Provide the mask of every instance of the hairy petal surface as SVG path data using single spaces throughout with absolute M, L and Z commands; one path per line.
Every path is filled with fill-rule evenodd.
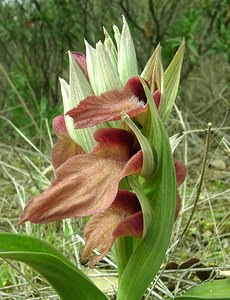
M 82 147 L 73 141 L 73 140 L 69 135 L 66 128 L 64 116 L 60 115 L 53 119 L 52 125 L 55 132 L 58 138 L 57 142 L 54 146 L 51 154 L 53 168 L 56 169 L 71 157 L 76 155 L 85 153 Z
M 66 218 L 81 217 L 103 211 L 109 207 L 113 201 L 117 193 L 119 182 L 123 177 L 132 174 L 139 174 L 141 171 L 141 166 L 138 170 L 137 165 L 142 166 L 136 161 L 141 159 L 140 155 L 134 156 L 130 160 L 133 143 L 133 136 L 127 131 L 119 129 L 113 129 L 105 128 L 98 130 L 95 134 L 95 139 L 98 143 L 90 154 L 83 154 L 77 155 L 69 159 L 56 170 L 56 177 L 51 186 L 42 194 L 31 199 L 21 216 L 20 223 L 28 221 L 35 223 L 46 223 Z M 125 167 L 128 166 L 128 171 L 124 172 Z
M 140 237 L 141 235 L 140 233 L 142 229 L 142 222 L 135 217 L 132 221 L 132 216 L 136 216 L 136 213 L 141 210 L 139 202 L 135 194 L 125 190 L 119 190 L 114 201 L 110 207 L 103 212 L 94 215 L 87 224 L 84 230 L 84 236 L 86 240 L 86 244 L 83 251 L 82 256 L 82 260 L 84 263 L 92 252 L 96 248 L 100 251 L 100 255 L 94 257 L 90 262 L 90 267 L 93 267 L 97 262 L 103 258 L 110 249 L 116 238 L 126 235 L 134 235 Z M 136 218 L 138 222 L 135 225 L 135 220 Z
M 142 85 L 139 79 L 140 78 L 136 76 L 129 79 L 124 88 L 121 92 L 115 89 L 104 93 L 99 96 L 90 96 L 86 98 L 76 107 L 66 113 L 75 120 L 76 128 L 83 128 L 92 126 L 103 122 L 117 120 L 121 118 L 121 112 L 123 111 L 127 113 L 131 118 L 142 112 L 147 111 L 146 98 Z

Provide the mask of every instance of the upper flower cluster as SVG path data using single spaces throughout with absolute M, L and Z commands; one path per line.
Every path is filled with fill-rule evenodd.
M 86 226 L 84 234 L 87 241 L 82 257 L 84 261 L 96 247 L 101 251 L 101 255 L 92 261 L 92 265 L 107 253 L 116 238 L 128 235 L 141 237 L 143 233 L 143 214 L 139 200 L 126 179 L 130 176 L 138 176 L 140 183 L 151 177 L 159 166 L 155 146 L 152 141 L 156 124 L 151 123 L 149 117 L 151 113 L 165 121 L 174 103 L 178 87 L 184 48 L 183 43 L 166 71 L 163 71 L 160 55 L 160 45 L 156 48 L 139 77 L 134 45 L 126 19 L 124 23 L 121 34 L 116 26 L 114 26 L 116 46 L 105 29 L 105 43 L 97 42 L 95 50 L 86 41 L 86 57 L 82 54 L 77 52 L 69 53 L 70 69 L 69 85 L 61 78 L 60 80 L 64 106 L 64 116 L 57 116 L 53 121 L 53 127 L 58 139 L 52 150 L 52 163 L 55 170 L 55 179 L 50 187 L 42 194 L 31 199 L 21 216 L 20 223 L 28 221 L 36 223 L 46 223 L 67 218 L 80 217 L 93 215 Z M 176 183 L 175 187 L 176 217 L 179 211 L 180 198 L 176 188 L 185 181 L 186 169 L 181 162 L 175 160 Z M 171 144 L 172 148 L 176 146 L 179 140 L 173 137 Z M 143 184 L 143 191 L 148 184 Z M 146 194 L 150 191 L 146 187 Z

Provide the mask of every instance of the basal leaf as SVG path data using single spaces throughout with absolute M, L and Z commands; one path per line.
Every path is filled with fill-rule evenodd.
M 62 299 L 67 300 L 92 300 L 90 299 L 104 300 L 108 298 L 95 286 L 83 272 L 77 269 L 74 265 L 52 246 L 41 240 L 28 236 L 6 233 L 0 233 L 0 257 L 20 261 L 25 263 L 44 276 L 46 279 L 53 287 Z
M 202 299 L 211 300 L 213 299 L 218 300 L 230 299 L 230 279 L 224 279 L 222 280 L 216 280 L 209 282 L 204 283 L 197 286 L 193 288 L 188 291 L 183 295 L 175 298 L 175 300 L 204 300 Z

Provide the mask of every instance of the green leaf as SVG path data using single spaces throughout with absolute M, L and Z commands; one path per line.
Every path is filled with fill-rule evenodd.
M 46 279 L 53 287 L 62 299 L 67 300 L 88 300 L 94 299 L 103 300 L 107 299 L 106 297 L 83 272 L 77 269 L 74 265 L 52 246 L 41 240 L 28 236 L 6 233 L 0 233 L 0 257 L 20 261 L 25 263 L 44 276 Z
M 193 288 L 188 291 L 183 295 L 179 297 L 176 297 L 175 300 L 200 300 L 204 299 L 209 300 L 214 299 L 219 300 L 230 299 L 230 279 L 226 279 L 222 280 L 216 280 L 209 282 L 204 283 L 197 286 Z

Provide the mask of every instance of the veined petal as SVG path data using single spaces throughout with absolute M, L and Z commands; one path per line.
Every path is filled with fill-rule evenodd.
M 121 176 L 122 178 L 133 174 L 140 174 L 142 169 L 143 161 L 143 154 L 142 150 L 139 150 L 136 154 L 132 156 L 125 166 L 121 174 Z
M 147 177 L 153 174 L 155 165 L 155 161 L 153 153 L 153 150 L 150 141 L 143 135 L 141 131 L 136 125 L 130 118 L 128 115 L 123 112 L 120 114 L 122 115 L 122 119 L 128 126 L 132 131 L 136 137 L 140 145 L 142 150 L 141 153 L 143 157 L 142 160 L 143 160 L 142 167 L 141 176 L 147 176 Z
M 124 16 L 123 17 L 123 26 L 119 44 L 118 49 L 118 71 L 122 84 L 125 84 L 129 78 L 138 75 L 137 61 L 136 56 L 135 49 L 132 37 L 130 32 L 129 27 Z
M 158 45 L 151 56 L 146 65 L 141 75 L 142 78 L 145 79 L 149 86 L 152 93 L 157 89 L 160 90 L 161 93 L 163 93 L 163 69 L 161 61 L 161 49 L 160 45 Z
M 52 159 L 52 164 L 54 168 L 55 169 L 56 169 L 67 160 L 71 157 L 79 154 L 83 154 L 85 152 L 84 151 L 81 146 L 75 143 L 71 138 L 68 133 L 66 128 L 64 116 L 60 115 L 53 119 L 52 125 L 55 132 L 58 138 L 58 139 L 57 143 L 53 147 L 51 155 Z
M 80 217 L 89 215 L 103 211 L 111 205 L 117 193 L 119 182 L 126 174 L 121 173 L 129 162 L 130 157 L 133 144 L 133 135 L 127 131 L 119 129 L 110 129 L 106 128 L 96 131 L 95 138 L 99 143 L 90 154 L 85 154 L 77 155 L 69 159 L 56 170 L 56 178 L 51 185 L 43 194 L 32 198 L 26 207 L 20 219 L 20 224 L 29 221 L 36 223 L 45 223 L 66 218 Z M 141 169 L 133 168 L 133 173 L 130 172 L 126 175 L 140 173 Z
M 83 53 L 77 52 L 71 52 L 73 57 L 80 67 L 84 74 L 86 78 L 88 78 L 88 74 L 86 61 L 86 57 Z
M 157 110 L 160 104 L 161 94 L 159 90 L 156 90 L 153 94 L 153 99 L 155 102 Z
M 65 120 L 63 115 L 59 115 L 55 117 L 52 122 L 52 126 L 54 131 L 57 136 L 57 137 L 68 134 L 67 128 L 66 127 Z
M 159 114 L 162 120 L 164 121 L 168 116 L 171 111 L 177 95 L 179 84 L 181 72 L 184 53 L 185 48 L 185 44 L 184 39 L 175 55 L 170 64 L 164 73 L 164 79 L 163 96 L 160 103 L 159 110 Z
M 96 65 L 95 67 L 97 71 L 97 79 L 96 77 L 97 82 L 97 86 L 99 93 L 100 94 L 113 89 L 122 90 L 122 85 L 118 75 L 117 68 L 115 68 L 111 61 L 110 57 L 103 44 L 100 40 L 96 45 Z
M 118 72 L 117 69 L 117 65 L 118 57 L 117 50 L 114 44 L 112 39 L 106 29 L 103 27 L 104 34 L 105 36 L 104 45 L 107 52 L 109 56 L 114 69 L 115 70 Z
M 121 34 L 117 26 L 115 25 L 113 25 L 114 35 L 115 40 L 117 45 L 117 51 L 119 52 L 120 47 L 121 35 Z
M 91 217 L 84 230 L 84 236 L 86 240 L 86 244 L 83 251 L 82 258 L 84 263 L 95 248 L 96 248 L 100 251 L 100 255 L 93 258 L 90 262 L 90 267 L 93 267 L 99 260 L 103 258 L 110 249 L 116 238 L 126 235 L 138 235 L 139 237 L 139 233 L 142 229 L 141 226 L 141 222 L 137 222 L 135 225 L 129 218 L 137 212 L 141 210 L 139 202 L 135 194 L 125 190 L 119 190 L 114 201 L 110 207 L 106 210 Z M 137 228 L 139 224 L 140 228 Z
M 96 59 L 96 49 L 94 49 L 85 39 L 86 55 L 86 60 L 88 73 L 89 79 L 91 85 L 95 95 L 101 94 L 100 93 L 97 86 L 97 75 L 96 68 L 97 64 Z
M 69 111 L 67 114 L 74 119 L 77 128 L 83 128 L 91 126 L 107 121 L 111 121 L 121 119 L 121 112 L 123 111 L 127 113 L 131 118 L 142 112 L 147 110 L 145 93 L 144 93 L 142 84 L 140 82 L 139 77 L 133 77 L 129 79 L 124 88 L 123 91 L 114 90 L 104 93 L 99 96 L 90 96 L 85 99 L 75 108 Z
M 88 81 L 83 73 L 81 69 L 74 59 L 71 53 L 69 51 L 70 77 L 70 81 L 69 92 L 65 96 L 65 98 L 63 94 L 64 112 L 65 113 L 80 103 L 81 100 L 88 96 L 94 94 L 90 86 Z M 65 115 L 65 120 L 67 129 L 69 134 L 74 141 L 82 146 L 85 152 L 90 152 L 94 146 L 93 133 L 95 130 L 95 128 L 89 128 L 82 130 L 75 131 L 75 126 L 73 120 L 69 116 Z M 66 90 L 66 82 L 64 86 L 64 81 L 60 80 L 62 88 L 64 87 Z

